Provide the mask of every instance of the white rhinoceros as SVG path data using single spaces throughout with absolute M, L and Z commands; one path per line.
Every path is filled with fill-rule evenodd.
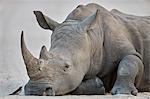
M 150 91 L 150 17 L 146 16 L 135 16 L 122 13 L 116 10 L 109 11 L 102 7 L 96 4 L 91 3 L 87 5 L 80 5 L 70 13 L 66 19 L 63 23 L 58 23 L 44 15 L 39 11 L 34 11 L 36 17 L 39 24 L 42 28 L 52 30 L 51 43 L 51 47 L 48 52 L 45 46 L 42 47 L 39 59 L 35 58 L 29 51 L 26 46 L 24 41 L 23 32 L 21 38 L 21 48 L 24 61 L 27 68 L 27 71 L 30 78 L 29 82 L 25 85 L 25 95 L 53 95 L 76 94 L 103 94 L 107 92 L 111 91 L 112 94 L 129 94 L 136 95 L 138 91 Z

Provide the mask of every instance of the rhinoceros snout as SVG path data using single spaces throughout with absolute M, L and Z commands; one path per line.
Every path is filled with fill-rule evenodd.
M 55 91 L 53 89 L 49 84 L 43 83 L 33 83 L 30 81 L 25 85 L 24 89 L 25 91 L 25 95 L 29 95 L 40 96 L 54 96 L 55 95 Z
M 40 96 L 54 96 L 55 94 L 55 93 L 52 89 L 51 87 L 48 87 L 44 90 L 40 91 L 36 91 L 32 90 L 33 91 L 27 91 L 29 92 L 26 91 L 25 95 L 29 95 Z

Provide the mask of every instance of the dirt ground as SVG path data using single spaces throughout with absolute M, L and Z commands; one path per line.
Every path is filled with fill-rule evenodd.
M 64 96 L 15 96 L 17 95 L 11 96 L 6 96 L 0 97 L 0 99 L 150 99 L 150 93 L 149 93 L 143 92 L 145 93 L 140 93 L 136 96 L 126 95 L 118 95 L 114 96 L 110 95 L 97 95 L 85 96 L 87 95 L 77 96 L 73 95 L 72 97 L 72 95 Z

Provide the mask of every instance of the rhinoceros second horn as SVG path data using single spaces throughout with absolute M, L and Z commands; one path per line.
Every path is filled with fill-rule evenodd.
M 41 49 L 40 55 L 39 58 L 42 59 L 48 60 L 50 57 L 49 53 L 48 52 L 46 47 L 44 45 Z

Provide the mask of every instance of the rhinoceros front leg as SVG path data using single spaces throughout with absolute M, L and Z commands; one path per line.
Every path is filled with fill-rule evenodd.
M 123 58 L 119 64 L 119 66 L 117 72 L 117 78 L 115 83 L 111 92 L 113 93 L 111 94 L 128 94 L 137 95 L 138 92 L 135 86 L 139 86 L 138 85 L 141 79 L 143 72 L 143 64 L 140 58 L 135 55 L 127 55 L 127 56 Z
M 103 85 L 103 83 L 98 77 L 94 77 L 93 79 L 84 80 L 76 90 L 71 93 L 73 95 L 104 95 L 105 93 L 105 89 Z

